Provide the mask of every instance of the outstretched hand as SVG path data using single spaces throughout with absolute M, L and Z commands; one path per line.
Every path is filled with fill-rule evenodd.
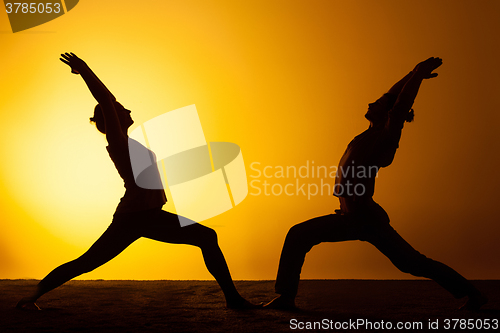
M 431 57 L 426 60 L 421 62 L 415 66 L 414 71 L 415 72 L 420 73 L 424 79 L 428 79 L 433 78 L 438 76 L 438 74 L 436 73 L 431 73 L 437 68 L 442 65 L 442 59 L 437 57 Z
M 60 58 L 61 61 L 71 67 L 72 73 L 76 74 L 80 74 L 81 71 L 86 67 L 86 63 L 81 59 L 78 57 L 73 53 L 63 53 L 65 54 L 61 54 L 62 58 Z

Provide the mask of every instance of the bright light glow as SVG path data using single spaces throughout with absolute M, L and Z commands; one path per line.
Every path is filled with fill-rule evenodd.
M 123 105 L 131 110 L 135 124 L 130 131 L 148 120 L 186 105 L 196 104 L 207 140 L 236 142 L 245 154 L 245 165 L 260 161 L 261 166 L 299 166 L 314 160 L 317 165 L 336 165 L 348 142 L 369 125 L 363 118 L 368 103 L 374 101 L 419 61 L 434 55 L 444 59 L 438 78 L 424 82 L 415 104 L 416 122 L 406 126 L 394 164 L 379 174 L 375 198 L 388 212 L 396 229 L 422 253 L 445 262 L 469 278 L 500 279 L 497 207 L 500 161 L 495 149 L 498 145 L 500 45 L 494 42 L 500 29 L 500 1 L 467 2 L 414 0 L 350 1 L 147 1 L 109 1 L 85 0 L 61 17 L 25 32 L 12 34 L 5 11 L 0 14 L 1 69 L 0 178 L 0 278 L 42 278 L 53 268 L 82 254 L 108 226 L 124 187 L 105 149 L 105 138 L 88 123 L 95 103 L 83 81 L 58 60 L 59 53 L 71 51 L 84 58 Z M 286 231 L 297 222 L 333 212 L 339 205 L 332 196 L 252 196 L 252 187 L 246 199 L 230 211 L 203 222 L 214 228 L 235 279 L 274 279 Z M 210 279 L 198 248 L 140 240 L 111 262 L 81 278 L 130 279 Z M 323 244 L 311 250 L 303 270 L 303 278 L 411 278 L 401 273 L 370 246 L 360 243 Z M 296 179 L 267 180 L 283 185 Z M 225 172 L 230 178 L 231 166 Z

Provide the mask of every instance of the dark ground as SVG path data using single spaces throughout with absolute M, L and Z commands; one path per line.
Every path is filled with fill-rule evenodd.
M 383 332 L 389 321 L 393 326 L 392 331 L 397 331 L 396 326 L 398 322 L 412 323 L 421 321 L 423 329 L 401 329 L 402 332 L 428 331 L 437 332 L 497 332 L 493 327 L 500 318 L 500 281 L 474 281 L 475 285 L 489 297 L 489 303 L 479 312 L 457 311 L 463 301 L 454 298 L 432 281 L 412 280 L 301 280 L 297 304 L 299 311 L 258 310 L 240 311 L 226 309 L 222 293 L 214 281 L 71 281 L 41 298 L 37 303 L 43 311 L 23 311 L 15 309 L 16 302 L 28 293 L 38 281 L 32 280 L 0 280 L 0 332 L 239 332 L 301 332 L 305 331 L 338 332 Z M 274 297 L 273 281 L 236 281 L 237 288 L 243 296 L 253 302 L 268 301 Z M 325 329 L 291 329 L 292 318 L 298 322 L 333 321 L 332 327 Z M 363 320 L 372 322 L 372 330 L 365 326 L 335 329 L 335 325 Z M 439 330 L 427 330 L 429 321 L 438 322 Z M 464 319 L 460 321 L 450 321 L 451 329 L 445 329 L 447 319 Z M 460 325 L 473 325 L 477 328 L 461 330 Z M 476 324 L 484 327 L 478 331 Z M 488 322 L 491 329 L 485 330 Z

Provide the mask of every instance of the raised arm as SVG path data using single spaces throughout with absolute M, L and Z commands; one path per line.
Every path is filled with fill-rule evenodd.
M 432 57 L 416 65 L 416 67 L 402 80 L 394 85 L 389 92 L 392 90 L 396 93 L 399 88 L 400 90 L 395 105 L 389 113 L 389 127 L 402 128 L 407 115 L 411 108 L 418 93 L 421 84 L 424 79 L 428 79 L 436 77 L 438 73 L 431 73 L 442 64 L 442 60 L 439 58 Z
M 413 75 L 413 71 L 411 71 L 405 76 L 391 87 L 387 93 L 389 94 L 393 94 L 397 96 L 399 95 L 405 85 Z
M 72 53 L 61 54 L 60 60 L 71 67 L 72 73 L 81 75 L 93 96 L 102 108 L 106 131 L 106 137 L 109 144 L 123 143 L 127 142 L 126 136 L 122 129 L 114 104 L 116 99 L 113 95 L 102 82 L 93 72 L 85 62 Z

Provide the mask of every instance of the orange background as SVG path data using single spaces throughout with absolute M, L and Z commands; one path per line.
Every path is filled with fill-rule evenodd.
M 207 140 L 236 142 L 242 150 L 250 181 L 256 174 L 249 165 L 271 166 L 336 165 L 349 141 L 369 125 L 363 117 L 368 103 L 374 101 L 418 62 L 434 55 L 445 60 L 436 79 L 425 81 L 415 104 L 416 122 L 407 125 L 394 164 L 380 172 L 374 199 L 388 211 L 393 225 L 414 247 L 431 258 L 445 262 L 470 279 L 500 279 L 497 205 L 500 182 L 498 148 L 500 54 L 498 40 L 500 5 L 498 1 L 224 1 L 108 1 L 84 0 L 62 17 L 32 29 L 12 34 L 6 13 L 0 13 L 0 93 L 0 156 L 0 278 L 41 278 L 58 265 L 78 257 L 104 231 L 123 192 L 122 183 L 105 149 L 106 141 L 88 122 L 95 103 L 80 77 L 73 75 L 58 59 L 61 52 L 74 52 L 85 60 L 126 107 L 132 110 L 136 126 L 155 116 L 186 105 L 196 104 Z M 338 209 L 338 202 L 329 194 L 313 197 L 250 195 L 237 207 L 203 223 L 216 229 L 234 279 L 274 279 L 285 234 L 293 224 Z M 141 239 L 111 262 L 80 278 L 91 279 L 210 279 L 199 250 L 190 246 L 168 245 Z M 302 278 L 364 278 L 387 279 L 413 278 L 400 272 L 368 243 L 352 242 L 319 245 L 309 253 Z M 284 186 L 297 180 L 269 178 L 267 182 Z M 298 179 L 302 182 L 318 183 L 318 179 Z

